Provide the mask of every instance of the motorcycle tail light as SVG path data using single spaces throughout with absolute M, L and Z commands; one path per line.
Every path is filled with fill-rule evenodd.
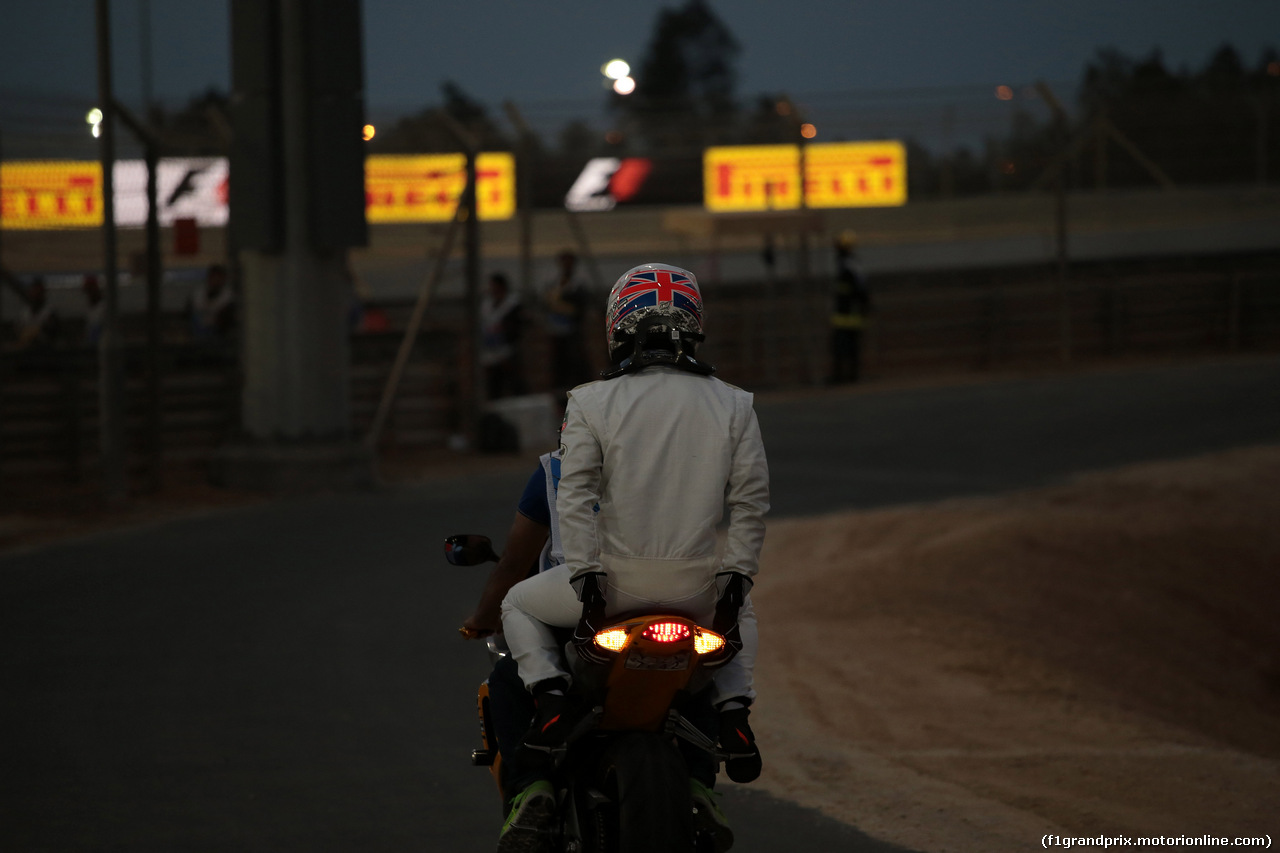
M 708 654 L 718 651 L 724 647 L 725 641 L 723 637 L 714 632 L 706 630 L 699 630 L 696 634 L 694 639 L 696 652 L 701 655 Z
M 619 651 L 626 645 L 629 635 L 629 631 L 623 628 L 610 628 L 597 633 L 594 638 L 594 642 L 599 646 L 607 650 L 615 652 Z
M 681 622 L 656 622 L 648 626 L 642 634 L 644 638 L 661 643 L 671 643 L 686 640 L 691 636 L 692 632 L 689 626 L 682 623 Z

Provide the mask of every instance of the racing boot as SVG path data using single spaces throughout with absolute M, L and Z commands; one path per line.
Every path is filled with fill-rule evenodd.
M 747 783 L 755 780 L 760 774 L 762 767 L 762 759 L 753 734 L 747 722 L 749 711 L 747 707 L 741 706 L 721 711 L 719 723 L 719 738 L 721 747 L 729 754 L 725 762 L 725 769 L 730 779 L 738 783 Z
M 695 778 L 690 778 L 690 789 L 693 808 L 695 833 L 704 833 L 713 839 L 715 853 L 724 853 L 732 847 L 734 836 L 726 817 L 716 801 L 720 795 Z
M 562 746 L 573 729 L 576 718 L 571 700 L 565 694 L 569 684 L 564 679 L 556 678 L 534 684 L 533 692 L 536 709 L 534 720 L 524 739 L 524 746 L 545 753 Z
M 551 852 L 556 816 L 556 801 L 553 787 L 548 781 L 538 780 L 512 799 L 508 815 L 501 832 L 497 848 L 498 853 L 547 853 Z

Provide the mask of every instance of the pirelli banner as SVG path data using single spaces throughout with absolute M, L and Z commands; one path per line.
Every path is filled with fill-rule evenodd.
M 93 227 L 102 225 L 102 171 L 97 161 L 21 161 L 0 163 L 0 224 L 5 229 L 47 230 Z M 370 223 L 447 221 L 452 217 L 465 183 L 465 157 L 461 154 L 447 155 L 373 156 L 366 159 L 366 214 Z M 170 226 L 175 219 L 192 218 L 201 226 L 225 226 L 228 216 L 228 166 L 226 158 L 168 158 L 160 160 L 157 176 L 161 226 Z M 516 208 L 514 159 L 508 152 L 482 153 L 477 158 L 479 218 L 493 220 L 511 218 Z M 116 224 L 122 227 L 142 227 L 146 219 L 146 168 L 142 160 L 117 161 L 113 171 Z
M 0 224 L 6 229 L 55 229 L 98 226 L 102 224 L 102 171 L 99 163 L 92 161 L 25 161 L 0 163 Z
M 461 154 L 438 155 L 384 155 L 367 157 L 365 170 L 367 220 L 370 224 L 447 221 L 452 218 L 465 184 L 465 157 Z M 508 152 L 485 152 L 477 155 L 477 203 L 480 220 L 502 220 L 511 218 L 516 210 L 514 157 Z
M 796 145 L 728 146 L 707 148 L 704 154 L 704 204 L 710 212 L 740 212 L 797 209 L 802 206 L 800 176 L 802 153 L 804 166 L 803 206 L 810 208 L 834 208 L 902 205 L 906 203 L 906 148 L 898 141 L 865 142 L 808 144 L 802 149 Z

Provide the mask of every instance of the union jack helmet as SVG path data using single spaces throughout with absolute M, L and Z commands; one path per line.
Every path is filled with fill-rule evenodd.
M 634 332 L 641 320 L 658 314 L 678 330 L 701 334 L 703 329 L 703 306 L 700 291 L 694 275 L 689 271 L 666 264 L 643 264 L 629 270 L 620 277 L 611 290 L 606 311 L 606 331 L 610 353 L 624 344 L 617 339 L 619 331 L 625 337 Z

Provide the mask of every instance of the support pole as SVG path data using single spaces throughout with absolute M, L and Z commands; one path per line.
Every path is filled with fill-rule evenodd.
M 1068 254 L 1067 241 L 1068 237 L 1067 214 L 1066 181 L 1065 170 L 1059 170 L 1055 184 L 1055 216 L 1057 249 L 1056 272 L 1059 294 L 1060 357 L 1064 365 L 1072 361 L 1072 325 L 1068 265 Z
M 1068 274 L 1068 248 L 1067 173 L 1071 160 L 1089 137 L 1081 136 L 1072 144 L 1070 132 L 1070 116 L 1047 84 L 1042 81 L 1036 84 L 1036 89 L 1050 107 L 1058 121 L 1060 129 L 1057 135 L 1060 152 L 1054 163 L 1045 174 L 1053 174 L 1055 198 L 1056 270 L 1059 302 L 1059 340 L 1061 361 L 1066 365 L 1072 360 L 1072 330 L 1070 296 Z M 1105 125 L 1105 118 L 1099 118 L 1097 126 L 1101 130 Z M 1103 138 L 1099 129 L 1099 140 Z
M 99 108 L 103 113 L 100 141 L 100 159 L 102 172 L 104 263 L 105 290 L 103 327 L 99 345 L 99 405 L 100 449 L 104 495 L 110 501 L 120 501 L 127 495 L 124 447 L 123 377 L 118 321 L 118 268 L 114 211 L 114 189 L 113 172 L 115 157 L 114 132 L 114 103 L 112 77 L 109 0 L 95 0 L 96 18 L 98 91 Z
M 455 215 L 464 217 L 465 224 L 464 233 L 465 246 L 464 275 L 465 284 L 464 311 L 472 357 L 469 374 L 470 394 L 464 413 L 464 431 L 472 448 L 479 447 L 479 428 L 485 393 L 480 357 L 482 338 L 480 322 L 480 242 L 476 161 L 480 145 L 479 139 L 449 113 L 442 110 L 437 114 L 463 146 L 466 153 L 465 169 L 466 176 L 464 189 L 458 203 L 460 209 Z
M 364 125 L 361 20 L 359 0 L 231 0 L 233 95 L 232 104 L 231 228 L 241 276 L 239 344 L 243 379 L 239 434 L 215 453 L 209 474 L 215 483 L 278 493 L 367 487 L 374 479 L 372 455 L 352 433 L 350 386 L 350 343 L 346 321 L 351 287 L 346 274 L 347 250 L 367 242 L 363 183 L 364 155 L 359 129 Z
M 161 258 L 158 195 L 158 165 L 160 154 L 160 141 L 156 134 L 123 104 L 113 103 L 116 114 L 144 146 L 144 160 L 147 172 L 146 262 L 147 299 L 146 320 L 147 405 L 146 424 L 147 428 L 148 484 L 152 492 L 160 489 L 162 478 L 162 424 L 160 355 L 162 262 Z
M 458 206 L 465 208 L 465 246 L 466 318 L 471 346 L 471 392 L 468 413 L 467 431 L 472 449 L 480 446 L 480 421 L 485 401 L 486 391 L 481 356 L 483 334 L 480 321 L 480 244 L 476 161 L 477 149 L 473 146 L 468 148 L 466 156 L 466 185 Z
M 517 174 L 520 224 L 521 282 L 521 289 L 524 294 L 533 293 L 532 256 L 532 215 L 533 209 L 532 186 L 532 133 L 515 104 L 509 100 L 503 105 L 509 119 L 517 130 L 519 139 L 517 160 L 518 176 Z
M 152 491 L 158 491 L 162 484 L 162 421 L 160 353 L 161 339 L 161 296 L 162 270 L 158 199 L 158 171 L 159 153 L 155 144 L 147 144 L 145 151 L 147 174 L 146 268 L 147 294 L 146 352 L 147 358 L 147 426 L 148 474 L 149 486 Z

